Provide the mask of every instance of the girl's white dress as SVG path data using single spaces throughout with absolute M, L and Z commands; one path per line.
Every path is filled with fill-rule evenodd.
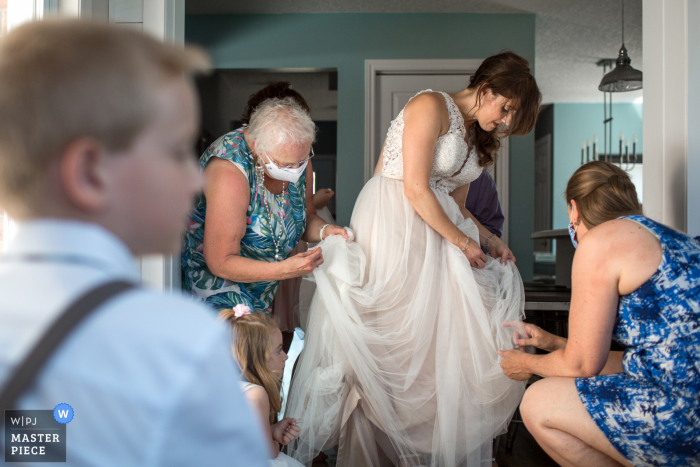
M 294 459 L 285 454 L 280 452 L 275 459 L 270 459 L 268 462 L 269 467 L 304 467 L 303 465 Z M 252 383 L 245 382 L 241 382 L 241 390 L 244 394 L 248 390 L 254 387 L 262 387 Z
M 404 194 L 402 150 L 403 110 L 392 123 L 385 143 L 383 172 L 369 180 L 357 199 L 350 226 L 356 236 L 354 244 L 334 235 L 320 243 L 325 263 L 313 272 L 316 289 L 306 319 L 301 320 L 306 332 L 305 345 L 291 387 L 286 416 L 296 418 L 301 430 L 299 438 L 288 447 L 288 454 L 308 466 L 320 450 L 338 445 L 338 467 L 414 466 L 490 466 L 492 438 L 504 432 L 524 392 L 525 383 L 512 381 L 503 375 L 497 350 L 512 348 L 513 329 L 502 328 L 502 323 L 523 318 L 524 292 L 518 271 L 512 263 L 502 265 L 490 257 L 484 269 L 473 269 L 464 254 L 423 221 Z M 469 155 L 463 118 L 451 98 L 443 93 L 450 116 L 450 129 L 436 144 L 430 185 L 446 214 L 463 232 L 478 241 L 478 231 L 473 221 L 464 219 L 450 192 L 475 180 L 481 173 L 474 150 Z

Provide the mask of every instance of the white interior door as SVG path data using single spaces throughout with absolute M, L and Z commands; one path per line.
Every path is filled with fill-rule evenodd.
M 452 93 L 462 90 L 468 85 L 470 75 L 466 74 L 382 74 L 377 76 L 377 93 L 376 97 L 378 116 L 375 130 L 376 134 L 373 155 L 373 166 L 375 167 L 380 155 L 383 144 L 391 122 L 400 112 L 412 97 L 420 91 L 427 89 Z

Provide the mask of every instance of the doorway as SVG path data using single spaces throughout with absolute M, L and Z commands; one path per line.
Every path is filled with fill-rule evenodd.
M 201 135 L 197 150 L 198 158 L 214 140 L 227 133 L 241 127 L 241 116 L 250 96 L 267 86 L 280 81 L 291 83 L 292 88 L 302 95 L 311 109 L 311 117 L 318 129 L 316 140 L 313 146 L 315 155 L 312 161 L 314 173 L 314 189 L 329 188 L 336 191 L 337 134 L 337 69 L 315 69 L 296 68 L 294 69 L 218 69 L 206 76 L 198 77 L 196 82 L 200 97 L 202 121 Z M 336 201 L 334 196 L 327 207 L 332 215 L 336 217 Z

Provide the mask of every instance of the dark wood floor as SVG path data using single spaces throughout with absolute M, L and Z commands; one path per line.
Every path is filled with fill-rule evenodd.
M 524 425 L 519 424 L 516 429 L 516 424 L 511 424 L 510 430 L 516 430 L 512 450 L 507 450 L 507 434 L 501 436 L 498 442 L 498 451 L 496 454 L 496 461 L 499 467 L 556 467 L 559 465 L 551 459 L 540 447 Z M 325 462 L 318 462 L 313 464 L 313 467 L 335 467 L 335 456 L 333 451 L 328 451 L 329 459 Z
M 496 455 L 496 461 L 499 467 L 556 467 L 559 465 L 551 459 L 540 447 L 524 425 L 520 424 L 516 429 L 515 424 L 511 424 L 510 430 L 517 430 L 511 451 L 506 450 L 506 440 L 507 434 L 500 437 L 498 453 Z

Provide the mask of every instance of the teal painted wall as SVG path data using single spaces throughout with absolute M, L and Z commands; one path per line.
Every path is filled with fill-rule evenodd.
M 568 180 L 576 169 L 580 166 L 581 152 L 581 144 L 587 140 L 592 141 L 597 134 L 599 147 L 603 145 L 603 121 L 604 117 L 603 104 L 591 104 L 563 103 L 553 105 L 554 118 L 553 149 L 553 229 L 566 228 L 569 222 L 564 194 Z M 642 118 L 643 104 L 613 104 L 613 154 L 619 154 L 619 136 L 620 132 L 624 133 L 624 138 L 629 140 L 629 147 L 631 152 L 633 135 L 637 135 L 637 153 L 643 153 Z M 598 152 L 603 152 L 602 147 Z
M 191 15 L 186 17 L 185 29 L 187 42 L 200 44 L 211 54 L 215 68 L 285 68 L 306 67 L 338 69 L 338 123 L 337 200 L 338 220 L 341 225 L 348 225 L 356 197 L 364 185 L 364 143 L 365 59 L 454 59 L 485 58 L 506 49 L 512 50 L 534 63 L 535 15 L 457 14 L 401 14 L 343 13 L 336 14 L 218 15 Z M 532 277 L 532 242 L 530 238 L 534 223 L 534 135 L 511 138 L 510 225 L 510 245 L 518 259 L 518 266 L 525 281 Z

